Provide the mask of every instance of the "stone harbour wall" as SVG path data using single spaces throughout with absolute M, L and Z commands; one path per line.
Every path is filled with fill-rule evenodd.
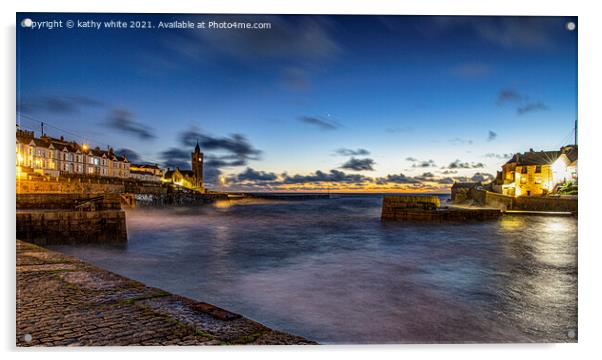
M 38 245 L 61 244 L 104 243 L 127 243 L 127 232 L 125 210 L 117 210 L 81 211 L 57 210 L 21 210 L 16 213 L 16 237 Z
M 574 196 L 554 197 L 556 196 L 529 196 L 513 197 L 492 192 L 481 189 L 471 189 L 468 194 L 468 199 L 476 202 L 481 206 L 506 210 L 538 211 L 555 212 L 570 212 L 577 215 L 578 209 L 578 198 Z
M 531 197 L 520 197 L 514 198 L 513 210 L 538 211 L 567 212 L 571 212 L 574 214 L 578 214 L 578 200 L 576 196 L 572 197 L 539 197 L 533 196 Z
M 69 181 L 61 180 L 16 180 L 16 194 L 33 193 L 73 193 L 77 194 L 110 193 L 123 193 L 125 190 L 125 186 L 122 181 L 118 183 L 105 181 L 101 179 L 88 179 L 69 179 Z
M 410 221 L 441 222 L 495 219 L 501 217 L 501 211 L 497 209 L 444 208 L 440 208 L 440 199 L 436 196 L 384 196 L 381 216 L 381 220 Z
M 394 219 L 398 218 L 400 213 L 405 212 L 412 209 L 417 210 L 433 210 L 440 207 L 440 201 L 439 197 L 430 195 L 420 196 L 400 196 L 388 195 L 383 197 L 383 202 L 381 216 L 382 219 Z
M 25 194 L 16 194 L 16 210 L 38 210 L 42 209 L 49 210 L 75 210 L 79 207 L 84 207 L 89 202 L 94 204 L 94 209 L 101 210 L 117 210 L 121 209 L 120 203 L 121 199 L 120 195 L 108 193 L 102 194 L 87 194 L 67 193 L 63 194 L 49 193 L 27 193 Z

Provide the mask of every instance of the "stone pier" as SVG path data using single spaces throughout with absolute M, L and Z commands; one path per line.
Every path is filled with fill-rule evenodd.
M 488 208 L 471 208 L 449 207 L 441 207 L 439 198 L 436 196 L 384 196 L 381 216 L 381 220 L 414 221 L 439 222 L 450 222 L 461 221 L 498 219 L 501 215 L 501 210 Z
M 303 338 L 270 329 L 265 326 L 239 315 L 206 303 L 199 302 L 154 288 L 93 266 L 68 256 L 17 240 L 16 244 L 17 258 L 16 278 L 17 288 L 16 311 L 16 346 L 88 346 L 161 345 L 300 344 L 316 344 Z
M 52 194 L 33 193 L 29 194 L 17 194 L 16 205 L 16 234 L 17 238 L 40 245 L 83 243 L 127 243 L 127 231 L 125 213 L 121 208 L 120 195 L 108 193 L 100 194 Z

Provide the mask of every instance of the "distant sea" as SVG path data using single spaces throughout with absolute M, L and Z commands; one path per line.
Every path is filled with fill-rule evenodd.
M 357 343 L 518 342 L 552 342 L 575 341 L 577 334 L 577 220 L 565 217 L 505 216 L 497 221 L 456 224 L 417 224 L 380 222 L 382 194 L 338 194 L 331 199 L 296 201 L 268 200 L 247 200 L 217 203 L 211 206 L 192 208 L 135 209 L 127 211 L 129 243 L 125 246 L 57 246 L 53 248 L 150 285 L 216 305 L 244 315 L 271 327 L 324 343 L 340 344 Z M 443 206 L 450 195 L 440 195 Z

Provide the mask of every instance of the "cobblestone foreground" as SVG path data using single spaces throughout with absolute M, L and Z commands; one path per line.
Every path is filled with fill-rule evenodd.
M 272 330 L 260 324 L 228 311 L 154 288 L 93 266 L 68 256 L 17 240 L 16 246 L 17 256 L 16 280 L 17 286 L 16 313 L 16 326 L 17 346 L 47 346 L 110 345 L 114 346 L 133 345 L 211 345 L 236 344 L 315 344 L 303 338 Z

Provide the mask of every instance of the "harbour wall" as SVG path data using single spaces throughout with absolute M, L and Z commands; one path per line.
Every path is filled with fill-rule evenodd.
M 28 209 L 55 207 L 57 202 L 70 201 L 70 199 L 82 199 L 112 194 L 120 196 L 122 205 L 128 208 L 142 206 L 194 206 L 229 199 L 225 193 L 202 193 L 186 190 L 174 189 L 168 184 L 153 182 L 147 182 L 134 179 L 122 179 L 93 176 L 73 175 L 66 175 L 59 178 L 42 178 L 31 180 L 16 180 L 16 194 L 22 199 L 16 206 L 26 206 L 26 198 L 30 198 Z
M 121 207 L 120 194 L 84 194 L 38 194 L 17 194 L 16 203 L 16 237 L 38 245 L 86 243 L 127 243 L 127 232 L 125 212 Z
M 504 195 L 480 189 L 473 188 L 468 193 L 468 199 L 472 200 L 481 206 L 506 210 L 536 211 L 559 212 L 570 212 L 574 214 L 578 214 L 578 201 L 577 197 L 532 196 L 514 197 Z
M 16 185 L 16 194 L 23 194 L 40 193 L 47 194 L 51 193 L 62 194 L 68 193 L 79 194 L 104 193 L 113 193 L 117 194 L 125 192 L 125 186 L 123 182 L 119 183 L 102 181 L 102 179 L 94 179 L 88 179 L 53 180 L 17 180 Z
M 499 218 L 501 214 L 500 209 L 473 209 L 440 207 L 440 199 L 436 196 L 384 196 L 383 201 L 381 220 L 412 221 L 441 222 L 470 221 L 468 220 L 486 220 Z
M 37 193 L 58 193 L 63 194 L 67 193 L 82 194 L 91 194 L 109 193 L 119 194 L 128 193 L 161 195 L 168 192 L 168 186 L 157 182 L 147 182 L 134 179 L 123 179 L 94 176 L 72 175 L 65 175 L 58 178 L 42 178 L 31 180 L 17 180 L 16 185 L 16 194 Z
M 16 237 L 37 245 L 97 243 L 127 243 L 127 230 L 124 210 L 77 211 L 53 210 L 45 211 L 35 210 L 17 211 L 16 218 Z

